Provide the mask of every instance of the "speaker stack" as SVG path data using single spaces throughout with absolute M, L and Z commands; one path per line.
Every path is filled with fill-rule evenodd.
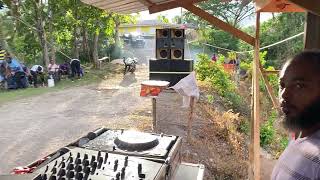
M 178 82 L 183 78 L 190 74 L 193 70 L 193 60 L 186 60 L 184 57 L 185 33 L 185 29 L 156 29 L 156 59 L 150 59 L 149 67 L 150 75 L 149 73 L 150 80 L 160 80 L 169 81 L 171 86 L 175 85 Z

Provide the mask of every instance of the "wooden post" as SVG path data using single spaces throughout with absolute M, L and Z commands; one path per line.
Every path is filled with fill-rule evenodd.
M 267 78 L 267 76 L 263 71 L 262 67 L 260 65 L 260 74 L 264 82 L 268 93 L 271 100 L 273 104 L 273 107 L 277 110 L 279 110 L 279 101 L 274 94 L 273 89 Z
M 251 162 L 251 166 L 254 180 L 260 180 L 260 123 L 260 102 L 259 98 L 260 94 L 259 84 L 260 66 L 259 53 L 260 43 L 259 39 L 260 35 L 260 12 L 257 12 L 256 19 L 256 30 L 255 45 L 255 49 L 253 65 L 253 120 L 251 125 L 253 130 L 251 133 L 252 137 L 251 141 L 252 145 L 252 158 L 253 162 Z
M 154 132 L 156 132 L 157 131 L 156 126 L 157 126 L 156 113 L 156 98 L 153 97 L 152 100 L 152 108 L 153 122 L 153 127 L 152 127 Z
M 191 136 L 192 129 L 193 115 L 194 107 L 194 103 L 195 97 L 193 96 L 191 96 L 190 101 L 190 109 L 188 121 L 188 125 L 187 136 L 187 140 L 190 142 L 192 138 L 191 139 L 192 135 Z
M 320 49 L 320 16 L 307 12 L 306 16 L 305 33 L 304 42 L 305 40 L 305 49 Z

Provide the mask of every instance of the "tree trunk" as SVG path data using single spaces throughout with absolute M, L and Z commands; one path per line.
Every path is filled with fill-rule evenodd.
M 79 59 L 79 28 L 80 27 L 76 26 L 74 32 L 74 43 L 73 52 L 74 58 Z
M 73 52 L 74 58 L 79 59 L 79 43 L 80 29 L 78 24 L 76 22 L 74 29 L 74 43 Z M 74 12 L 75 18 L 77 21 L 79 17 L 78 16 L 78 0 L 75 0 L 74 8 Z
M 46 34 L 44 26 L 43 21 L 42 13 L 38 11 L 41 11 L 41 5 L 42 7 L 41 1 L 37 3 L 37 2 L 34 1 L 35 15 L 36 15 L 37 25 L 38 34 L 40 42 L 42 48 L 43 56 L 43 64 L 44 66 L 48 66 L 49 62 L 49 58 L 48 47 Z
M 99 31 L 98 31 L 94 33 L 93 49 L 93 59 L 94 65 L 96 68 L 99 67 L 98 56 L 98 47 L 99 35 Z
M 50 44 L 51 56 L 50 56 L 53 61 L 56 62 L 56 50 L 54 41 L 53 32 L 53 21 L 54 17 L 53 17 L 54 15 L 52 9 L 52 5 L 50 6 L 49 4 L 50 8 L 49 23 L 49 31 L 51 36 L 50 37 Z
M 43 31 L 43 38 L 42 43 L 43 41 L 42 45 L 43 49 L 43 64 L 46 68 L 49 64 L 49 57 L 48 44 L 46 40 L 47 39 L 46 37 L 46 33 L 47 32 Z
M 90 58 L 90 52 L 88 38 L 89 40 L 87 28 L 85 27 L 83 27 L 83 43 L 82 41 L 83 51 L 84 52 L 86 59 L 87 57 L 87 60 L 93 63 L 95 63 L 92 61 L 94 60 Z
M 115 44 L 117 48 L 119 45 L 120 40 L 119 37 L 119 29 L 120 23 L 119 22 L 115 22 L 116 26 L 115 24 Z

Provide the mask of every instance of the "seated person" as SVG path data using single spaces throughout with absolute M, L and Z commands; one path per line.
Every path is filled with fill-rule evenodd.
M 8 88 L 13 89 L 22 88 L 26 88 L 28 85 L 28 83 L 26 75 L 23 69 L 23 68 L 19 62 L 19 61 L 12 57 L 10 53 L 7 52 L 6 55 L 7 69 L 9 70 L 10 74 L 7 74 L 6 81 L 7 79 L 8 84 Z
M 39 87 L 38 86 L 38 84 L 39 82 L 43 85 L 41 86 L 44 86 L 44 81 L 45 83 L 44 76 L 44 68 L 40 65 L 34 65 L 30 70 L 32 76 L 32 80 L 35 88 Z M 38 77 L 40 77 L 40 82 L 38 79 Z
M 71 78 L 73 78 L 77 75 L 79 79 L 81 76 L 81 67 L 80 60 L 78 59 L 72 59 L 70 63 L 71 65 L 71 73 L 72 71 L 71 76 Z
M 61 75 L 70 75 L 70 65 L 68 61 L 66 59 L 65 63 L 61 64 L 59 67 L 59 68 Z
M 50 72 L 54 73 L 59 71 L 59 66 L 51 59 L 48 66 L 48 70 L 49 74 Z
M 10 53 L 7 53 L 6 56 L 6 61 L 9 68 L 10 66 L 11 73 L 13 74 L 17 72 L 24 72 L 23 69 L 23 68 L 19 61 L 12 57 Z
M 61 74 L 61 70 L 60 70 L 58 65 L 51 59 L 48 66 L 48 70 L 49 78 L 53 77 L 52 78 L 56 81 L 59 81 L 60 79 Z

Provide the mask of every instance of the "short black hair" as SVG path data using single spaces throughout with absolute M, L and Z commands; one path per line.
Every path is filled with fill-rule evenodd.
M 314 50 L 306 50 L 300 53 L 293 57 L 294 58 L 290 61 L 290 64 L 295 62 L 299 62 L 301 61 L 310 63 L 313 67 L 320 70 L 320 50 L 316 49 L 312 49 Z

